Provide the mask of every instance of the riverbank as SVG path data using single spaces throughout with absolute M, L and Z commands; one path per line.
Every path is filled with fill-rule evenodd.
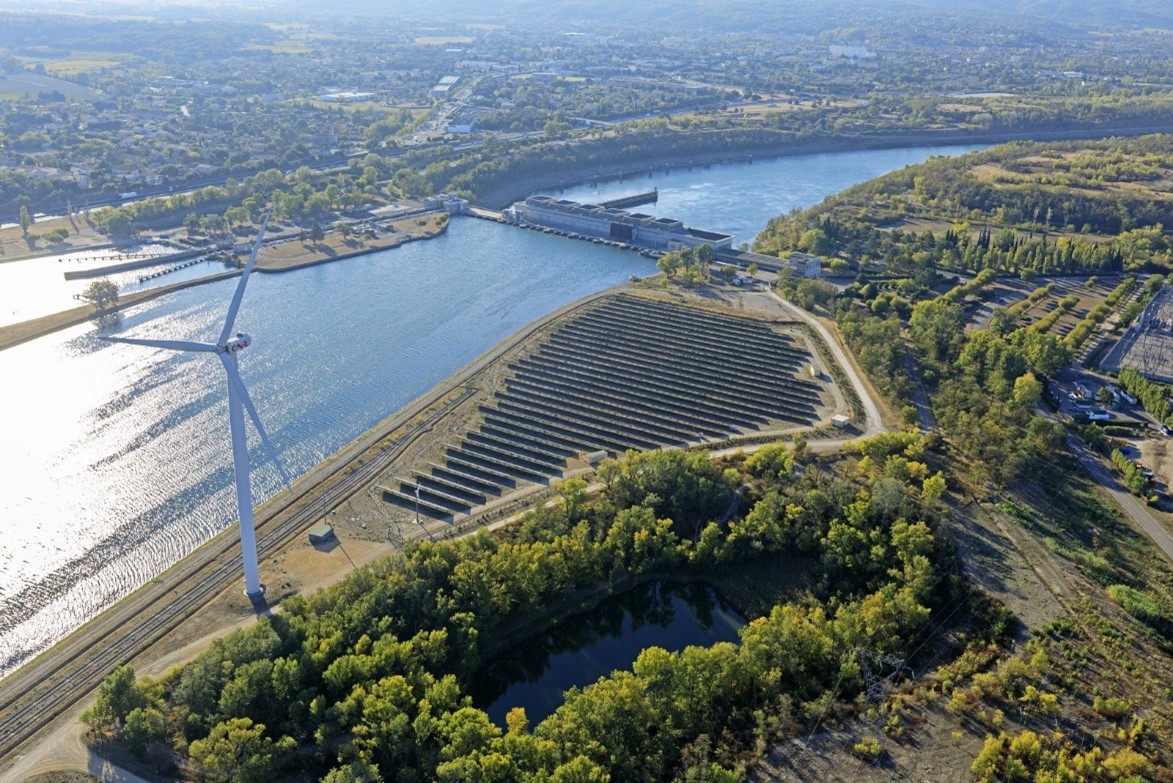
M 156 671 L 194 656 L 209 643 L 259 613 L 269 613 L 285 597 L 317 589 L 343 577 L 348 571 L 396 549 L 394 543 L 359 540 L 352 525 L 331 519 L 339 535 L 334 545 L 321 549 L 306 544 L 303 533 L 366 488 L 364 481 L 415 436 L 434 427 L 436 416 L 445 413 L 466 385 L 476 385 L 496 362 L 553 322 L 625 287 L 619 286 L 590 294 L 556 309 L 522 327 L 409 404 L 395 412 L 294 481 L 291 493 L 280 493 L 256 509 L 257 534 L 262 580 L 268 589 L 262 606 L 253 605 L 240 591 L 239 539 L 235 527 L 230 527 L 0 681 L 0 726 L 11 726 L 13 738 L 0 729 L 0 781 L 16 780 L 7 774 L 20 759 L 14 751 L 25 742 L 18 732 L 32 734 L 51 724 L 60 725 L 75 719 L 68 712 L 115 666 L 129 661 L 141 671 Z
M 726 149 L 712 152 L 649 158 L 635 164 L 629 162 L 603 166 L 593 165 L 571 167 L 548 174 L 521 178 L 482 194 L 476 201 L 480 206 L 500 210 L 538 191 L 569 187 L 598 180 L 603 181 L 643 175 L 662 170 L 808 155 L 912 147 L 928 147 L 976 144 L 997 144 L 1015 141 L 1052 141 L 1106 138 L 1112 136 L 1137 136 L 1170 131 L 1168 127 L 1091 127 L 1084 128 L 988 133 L 943 132 L 939 133 L 922 131 L 872 136 L 821 137 L 739 149 Z
M 414 241 L 433 238 L 445 232 L 449 223 L 446 213 L 425 213 L 393 222 L 384 227 L 383 233 L 373 237 L 345 238 L 334 232 L 313 244 L 296 239 L 265 245 L 256 262 L 256 272 L 278 273 L 351 258 L 392 248 Z M 99 315 L 93 305 L 83 305 L 71 309 L 27 321 L 0 327 L 0 351 L 60 330 L 86 323 Z M 122 295 L 114 312 L 120 311 L 180 290 L 237 276 L 241 270 L 236 269 L 181 282 Z

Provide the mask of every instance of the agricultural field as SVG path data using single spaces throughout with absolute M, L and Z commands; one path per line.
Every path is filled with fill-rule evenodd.
M 29 58 L 20 58 L 28 67 L 33 67 L 39 64 L 43 66 L 45 71 L 51 76 L 63 79 L 71 79 L 81 74 L 93 71 L 120 66 L 130 60 L 132 56 L 122 53 L 96 51 L 92 52 L 74 51 L 67 57 L 49 59 Z
M 470 44 L 475 42 L 475 38 L 468 36 L 444 36 L 420 36 L 415 38 L 413 42 L 418 45 L 433 46 Z
M 0 73 L 0 98 L 10 98 L 45 93 L 58 92 L 68 98 L 94 98 L 101 94 L 99 91 L 51 76 L 26 71 Z M 55 61 L 71 67 L 83 68 L 95 62 L 91 60 L 68 61 Z

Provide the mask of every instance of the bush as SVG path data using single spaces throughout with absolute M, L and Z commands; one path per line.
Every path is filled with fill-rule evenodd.
M 1125 717 L 1131 713 L 1133 706 L 1131 702 L 1125 699 L 1096 696 L 1093 703 L 1093 707 L 1097 713 L 1111 720 L 1116 721 Z
M 884 754 L 884 749 L 878 740 L 872 737 L 864 737 L 853 746 L 853 753 L 863 759 L 873 762 L 881 758 Z
M 1121 605 L 1127 612 L 1136 618 L 1148 623 L 1156 623 L 1163 619 L 1163 615 L 1155 600 L 1146 593 L 1124 585 L 1116 584 L 1108 587 L 1107 592 L 1111 598 Z

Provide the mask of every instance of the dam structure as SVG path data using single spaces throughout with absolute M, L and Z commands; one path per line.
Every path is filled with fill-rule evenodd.
M 728 250 L 732 248 L 733 235 L 687 227 L 679 220 L 629 211 L 601 204 L 587 204 L 546 196 L 532 196 L 512 206 L 503 213 L 506 220 L 515 224 L 541 227 L 651 250 L 671 251 L 708 245 L 715 250 Z

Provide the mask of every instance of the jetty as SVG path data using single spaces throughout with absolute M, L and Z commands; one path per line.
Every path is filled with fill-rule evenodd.
M 231 248 L 231 244 L 223 243 L 218 243 L 211 249 L 203 248 L 184 251 L 177 253 L 150 256 L 135 254 L 124 254 L 120 258 L 131 258 L 135 259 L 91 269 L 66 271 L 63 276 L 67 280 L 74 280 L 101 277 L 121 272 L 164 264 L 170 264 L 206 255 L 214 250 L 223 250 Z

